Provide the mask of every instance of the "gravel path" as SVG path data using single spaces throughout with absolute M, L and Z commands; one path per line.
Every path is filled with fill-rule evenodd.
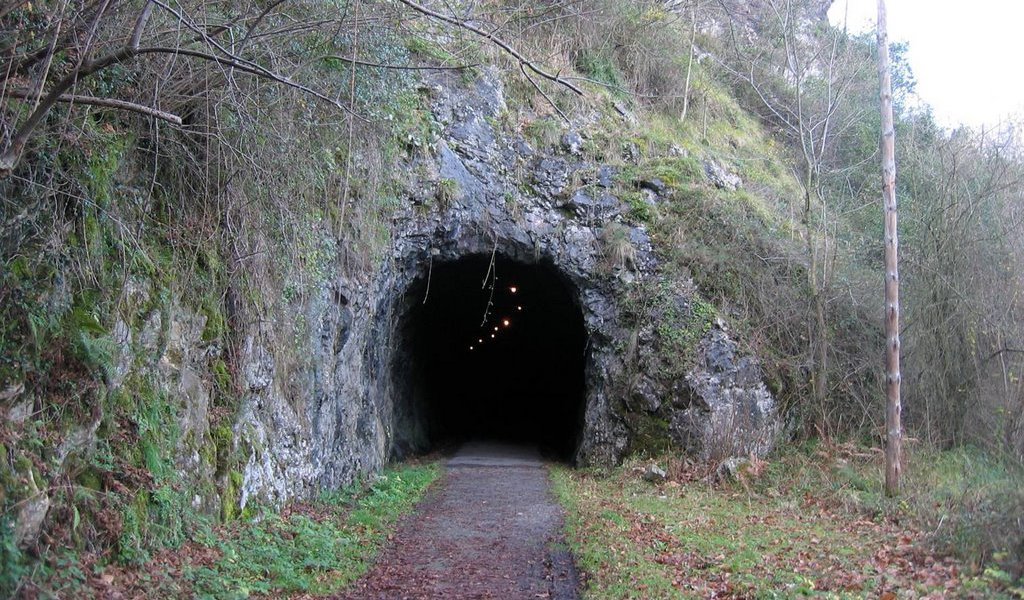
M 561 600 L 577 599 L 578 580 L 572 559 L 563 542 L 561 509 L 550 495 L 548 471 L 536 450 L 495 444 L 471 443 L 462 447 L 448 463 L 445 477 L 426 497 L 412 516 L 402 525 L 371 571 L 354 585 L 339 599 L 419 599 L 423 598 L 474 599 L 551 598 Z

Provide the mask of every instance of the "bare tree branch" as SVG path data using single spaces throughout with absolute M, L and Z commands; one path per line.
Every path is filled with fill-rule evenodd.
M 19 160 L 29 137 L 45 116 L 64 94 L 82 78 L 88 76 L 109 66 L 126 60 L 138 53 L 138 45 L 143 31 L 152 13 L 152 1 L 148 1 L 136 20 L 131 38 L 128 45 L 95 61 L 87 61 L 55 85 L 47 94 L 17 131 L 8 147 L 0 157 L 0 178 L 8 176 Z
M 551 99 L 540 87 L 534 79 L 527 72 L 524 65 L 520 62 L 520 70 L 529 82 L 530 82 L 537 92 L 541 94 L 544 98 L 564 121 L 569 122 L 568 118 Z
M 329 59 L 342 61 L 360 66 L 393 70 L 463 70 L 478 67 L 481 63 L 474 63 L 470 64 L 449 66 L 431 65 L 397 65 L 380 63 L 360 60 L 349 57 L 338 55 L 326 55 L 321 58 L 321 60 Z
M 276 82 L 303 92 L 343 110 L 364 121 L 368 120 L 329 96 L 274 72 L 256 63 L 230 55 L 223 57 L 201 51 L 170 47 L 155 46 L 139 48 L 135 54 L 160 54 L 181 55 L 196 58 L 215 63 Z
M 171 113 L 150 107 L 127 101 L 107 98 L 99 98 L 90 96 L 70 94 L 63 94 L 57 98 L 57 102 L 87 105 L 124 110 L 150 116 L 178 125 L 182 125 L 182 118 Z M 10 97 L 25 100 L 31 100 L 33 95 L 30 91 L 22 90 L 11 90 L 7 92 Z
M 485 31 L 464 20 L 444 15 L 409 0 L 398 0 L 403 4 L 429 17 L 464 29 L 482 37 L 493 43 L 517 60 L 523 69 L 528 69 L 534 73 L 548 80 L 559 84 L 581 96 L 586 94 L 578 87 L 559 75 L 550 73 L 540 68 L 510 45 L 490 32 Z

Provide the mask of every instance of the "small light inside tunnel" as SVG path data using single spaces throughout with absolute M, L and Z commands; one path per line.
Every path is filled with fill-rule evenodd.
M 402 297 L 394 342 L 402 349 L 386 364 L 380 380 L 393 387 L 396 418 L 392 432 L 395 448 L 428 451 L 467 439 L 488 439 L 537 445 L 545 456 L 571 462 L 585 437 L 587 399 L 591 397 L 596 379 L 588 378 L 587 332 L 577 292 L 558 269 L 541 256 L 537 263 L 516 261 L 496 254 L 493 262 L 502 276 L 481 286 L 480 278 L 492 259 L 481 252 L 451 261 L 435 256 L 427 304 L 421 300 L 427 295 L 428 277 L 414 279 Z M 538 308 L 525 316 L 526 306 L 513 301 L 528 301 Z

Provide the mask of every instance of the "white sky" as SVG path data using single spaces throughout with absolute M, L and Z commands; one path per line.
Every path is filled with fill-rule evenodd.
M 886 0 L 890 41 L 905 41 L 909 43 L 909 61 L 917 81 L 917 91 L 922 100 L 932 106 L 937 120 L 943 125 L 951 127 L 961 123 L 973 126 L 994 125 L 1012 115 L 1024 116 L 1024 33 L 1019 26 L 1024 20 L 1024 0 L 896 0 Z M 834 0 L 829 16 L 833 24 L 841 24 L 848 10 L 850 32 L 873 31 L 877 13 L 877 0 Z

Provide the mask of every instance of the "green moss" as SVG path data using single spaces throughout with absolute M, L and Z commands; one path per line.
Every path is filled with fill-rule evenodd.
M 26 455 L 22 455 L 15 458 L 14 472 L 15 474 L 20 473 L 28 473 L 33 467 L 31 459 Z
M 161 454 L 161 450 L 156 442 L 147 436 L 140 442 L 144 466 L 155 476 L 164 476 L 166 469 Z
M 118 558 L 120 562 L 128 564 L 141 564 L 147 561 L 150 555 L 146 548 L 143 540 L 145 529 L 149 516 L 149 493 L 143 490 L 136 493 L 134 499 L 125 505 L 121 510 L 122 524 L 122 530 L 118 540 Z
M 221 425 L 211 429 L 211 434 L 215 451 L 215 458 L 214 462 L 216 470 L 216 475 L 219 477 L 226 473 L 229 465 L 229 460 L 232 453 L 234 441 L 234 433 L 231 427 L 225 425 Z
M 668 452 L 672 447 L 673 443 L 669 431 L 669 420 L 659 416 L 646 413 L 639 413 L 622 411 L 627 417 L 627 423 L 631 430 L 629 453 L 644 456 L 656 456 Z
M 655 349 L 662 358 L 661 362 L 671 372 L 663 372 L 663 376 L 670 379 L 681 376 L 692 366 L 697 344 L 711 328 L 717 315 L 717 311 L 713 304 L 696 295 L 691 295 L 684 304 L 670 283 L 666 281 L 656 285 L 642 285 L 632 290 L 622 300 L 624 321 L 631 326 L 637 328 L 647 325 L 653 326 L 657 336 Z
M 131 141 L 129 137 L 110 128 L 103 127 L 94 119 L 87 119 L 85 129 L 91 137 L 91 151 L 86 154 L 86 181 L 92 196 L 100 207 L 104 208 L 109 205 L 112 197 L 115 177 L 119 170 L 124 159 L 126 149 L 130 146 Z
M 215 466 L 217 459 L 217 448 L 212 439 L 205 439 L 198 443 L 196 450 L 199 454 L 201 461 L 208 465 Z
M 625 194 L 622 198 L 629 208 L 627 215 L 630 221 L 637 223 L 643 223 L 647 224 L 651 223 L 655 220 L 657 212 L 655 207 L 647 200 L 641 192 L 633 191 Z
M 235 520 L 238 516 L 240 495 L 240 491 L 243 483 L 243 474 L 237 471 L 233 470 L 228 473 L 224 487 L 221 491 L 221 520 L 226 523 Z
M 214 379 L 216 395 L 214 399 L 214 405 L 231 407 L 235 404 L 234 399 L 235 394 L 232 382 L 232 377 L 225 361 L 221 358 L 216 358 L 211 364 L 210 369 Z
M 201 336 L 202 341 L 207 342 L 220 340 L 227 330 L 227 323 L 218 301 L 208 298 L 203 304 L 201 308 L 201 313 L 207 318 Z
M 90 467 L 85 469 L 77 476 L 76 481 L 79 485 L 92 490 L 101 491 L 103 487 L 99 472 L 94 468 Z

